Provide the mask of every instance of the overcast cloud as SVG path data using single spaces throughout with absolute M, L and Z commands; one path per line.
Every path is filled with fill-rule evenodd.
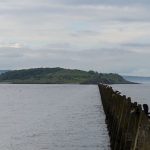
M 101 72 L 115 72 L 128 75 L 139 75 L 150 76 L 150 60 L 149 62 L 150 54 L 150 1 L 148 0 L 90 0 L 22 0 L 24 1 L 16 0 L 0 0 L 0 69 L 16 69 L 38 67 L 56 67 L 75 68 L 87 70 L 91 70 L 92 69 Z

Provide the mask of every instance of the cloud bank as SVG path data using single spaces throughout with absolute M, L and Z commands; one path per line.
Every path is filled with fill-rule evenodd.
M 10 1 L 6 0 L 0 0 L 0 23 L 1 21 L 0 30 L 0 69 L 15 69 L 37 67 L 54 67 L 58 66 L 62 67 L 83 69 L 86 70 L 93 69 L 102 72 L 116 72 L 121 74 L 150 76 L 150 72 L 149 68 L 150 46 L 149 39 L 150 41 L 150 1 L 146 0 L 135 0 L 137 1 L 129 0 L 125 1 L 119 0 L 110 0 L 106 1 L 102 0 L 95 0 L 91 1 L 87 0 L 30 0 L 23 1 L 15 0 Z

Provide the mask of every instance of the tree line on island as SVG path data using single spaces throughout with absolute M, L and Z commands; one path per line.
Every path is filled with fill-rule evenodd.
M 96 84 L 100 83 L 109 84 L 128 84 L 133 83 L 126 80 L 121 76 L 117 74 L 111 73 L 108 74 L 104 73 L 100 73 L 93 71 L 85 71 L 74 69 L 67 69 L 56 67 L 58 68 L 39 68 L 27 69 L 8 71 L 6 72 L 1 74 L 0 77 L 0 83 L 5 83 L 24 84 Z

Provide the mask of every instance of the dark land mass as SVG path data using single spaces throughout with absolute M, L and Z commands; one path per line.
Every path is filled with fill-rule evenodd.
M 132 84 L 132 82 L 126 80 L 121 76 L 117 74 L 110 73 L 108 74 L 104 73 L 100 73 L 92 71 L 85 71 L 74 69 L 67 69 L 56 67 L 58 68 L 41 68 L 27 69 L 10 71 L 3 73 L 0 76 L 0 83 L 4 83 L 23 84 L 95 84 L 99 83 L 110 84 Z
M 8 70 L 0 70 L 0 74 L 10 71 Z

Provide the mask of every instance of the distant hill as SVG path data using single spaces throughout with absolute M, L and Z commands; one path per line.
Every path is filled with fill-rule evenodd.
M 128 81 L 127 81 L 121 76 L 117 74 L 111 74 L 113 73 L 107 74 L 105 74 L 92 71 L 85 71 L 79 70 L 73 69 L 75 70 L 69 69 L 65 69 L 57 67 L 58 68 L 39 68 L 29 69 L 19 70 L 9 71 L 0 75 L 0 82 L 3 83 L 7 83 L 26 84 L 72 84 L 96 84 L 102 82 L 100 83 L 111 84 L 123 84 L 132 83 Z
M 0 70 L 0 74 L 4 73 L 10 70 Z
M 144 77 L 140 76 L 142 77 L 138 76 L 123 76 L 124 78 L 125 79 L 132 82 L 141 83 L 150 83 L 150 77 Z

